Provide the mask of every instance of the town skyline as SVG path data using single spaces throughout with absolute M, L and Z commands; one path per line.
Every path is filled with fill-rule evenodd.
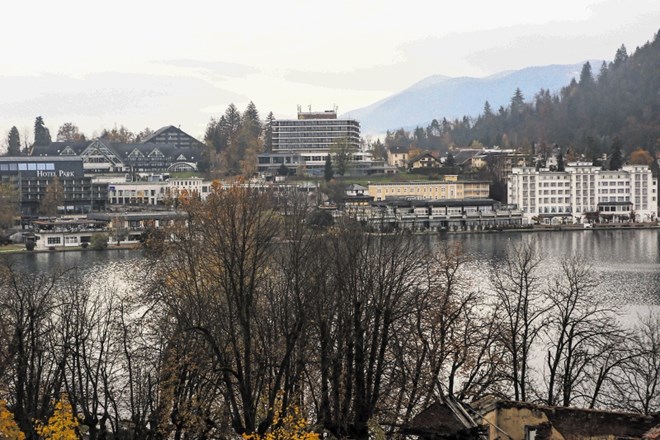
M 5 41 L 12 41 L 0 66 L 0 132 L 5 133 L 14 125 L 22 132 L 31 131 L 35 116 L 42 115 L 53 135 L 62 123 L 73 122 L 88 136 L 120 124 L 136 132 L 148 127 L 154 129 L 173 124 L 200 138 L 210 117 L 220 115 L 231 101 L 241 110 L 252 100 L 265 116 L 271 110 L 278 118 L 293 118 L 298 105 L 320 111 L 338 105 L 340 114 L 376 102 L 430 75 L 482 77 L 509 70 L 538 65 L 577 63 L 589 59 L 612 59 L 616 48 L 624 43 L 630 52 L 650 39 L 657 30 L 660 8 L 651 1 L 636 2 L 634 11 L 619 2 L 588 0 L 576 4 L 530 5 L 518 1 L 501 4 L 477 3 L 466 6 L 413 3 L 404 9 L 393 3 L 337 3 L 320 14 L 312 5 L 286 1 L 275 4 L 257 4 L 256 11 L 245 6 L 208 6 L 195 2 L 176 10 L 165 7 L 155 10 L 121 1 L 96 21 L 94 7 L 76 1 L 40 6 L 39 14 L 31 14 L 27 5 L 9 4 L 8 16 L 34 15 L 34 31 L 24 35 L 19 20 L 9 21 L 0 32 Z M 238 20 L 218 20 L 218 16 L 250 18 L 248 29 Z

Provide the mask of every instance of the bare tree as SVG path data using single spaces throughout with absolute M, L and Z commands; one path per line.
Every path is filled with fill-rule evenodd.
M 306 316 L 296 299 L 297 289 L 277 281 L 273 241 L 280 225 L 270 207 L 268 196 L 252 188 L 237 186 L 227 189 L 216 186 L 205 202 L 192 199 L 182 200 L 182 206 L 188 214 L 188 221 L 174 230 L 177 240 L 163 259 L 164 276 L 156 291 L 178 324 L 180 331 L 195 333 L 204 338 L 215 369 L 222 374 L 216 386 L 220 387 L 233 429 L 239 434 L 256 432 L 263 433 L 272 424 L 272 410 L 264 418 L 260 417 L 262 405 L 272 408 L 279 389 L 289 394 L 297 382 L 290 374 L 298 374 L 291 366 L 298 339 L 303 331 L 300 322 Z M 301 281 L 290 272 L 288 282 Z
M 64 204 L 65 198 L 64 186 L 60 178 L 56 176 L 48 183 L 44 194 L 39 203 L 39 212 L 51 217 L 57 215 L 59 206 Z
M 113 415 L 110 403 L 114 396 L 114 389 L 111 385 L 119 381 L 119 371 L 117 339 L 114 333 L 116 318 L 114 298 L 118 292 L 102 290 L 93 291 L 89 288 L 90 284 L 80 273 L 71 271 L 61 291 L 59 305 L 54 311 L 60 323 L 55 330 L 57 344 L 51 348 L 60 355 L 64 365 L 64 384 L 73 408 L 83 416 L 81 421 L 87 428 L 90 439 L 104 438 Z
M 58 130 L 56 140 L 59 141 L 75 141 L 73 142 L 81 141 L 85 141 L 85 136 L 80 132 L 78 127 L 74 123 L 70 122 L 65 122 Z
M 9 338 L 3 350 L 2 389 L 8 394 L 4 397 L 13 404 L 16 421 L 28 438 L 35 438 L 33 420 L 42 419 L 49 413 L 51 399 L 59 394 L 62 388 L 63 363 L 50 348 L 55 328 L 59 325 L 52 315 L 59 275 L 44 275 L 22 272 L 4 263 L 0 269 L 0 318 L 2 327 Z
M 329 267 L 324 273 L 330 278 L 320 283 L 325 291 L 317 303 L 314 321 L 319 336 L 321 377 L 319 417 L 326 428 L 336 436 L 352 435 L 361 438 L 367 435 L 367 423 L 376 413 L 387 414 L 386 402 L 392 394 L 392 350 L 396 333 L 404 329 L 405 317 L 415 309 L 420 285 L 417 276 L 423 271 L 424 251 L 420 243 L 401 234 L 385 237 L 379 237 L 368 234 L 356 223 L 349 220 L 346 224 L 340 222 L 327 245 Z
M 544 316 L 550 307 L 544 300 L 542 283 L 538 271 L 541 260 L 538 250 L 533 242 L 528 242 L 510 248 L 506 257 L 491 269 L 492 287 L 497 299 L 496 309 L 499 317 L 497 342 L 502 346 L 505 357 L 502 363 L 504 375 L 513 389 L 514 400 L 525 401 L 530 397 L 529 389 L 532 379 L 530 360 L 534 344 L 545 325 Z
M 624 333 L 616 321 L 614 311 L 598 298 L 595 291 L 598 283 L 586 261 L 578 257 L 572 257 L 562 262 L 560 274 L 556 276 L 547 296 L 553 307 L 548 316 L 548 325 L 544 328 L 547 341 L 546 372 L 545 376 L 546 390 L 543 400 L 547 405 L 556 405 L 569 406 L 579 400 L 591 407 L 595 405 L 604 383 L 610 376 L 614 367 L 625 359 L 621 346 Z
M 492 392 L 497 388 L 499 355 L 495 338 L 497 334 L 496 320 L 485 300 L 485 296 L 474 287 L 468 272 L 468 260 L 458 244 L 454 243 L 445 247 L 433 258 L 427 262 L 428 288 L 420 289 L 416 308 L 406 319 L 406 330 L 395 333 L 393 346 L 397 380 L 391 393 L 397 397 L 392 411 L 398 419 L 397 424 L 405 423 L 418 411 L 444 395 L 455 395 L 461 400 L 479 398 L 487 392 Z
M 632 337 L 627 348 L 629 357 L 628 361 L 618 367 L 616 374 L 616 380 L 612 381 L 611 390 L 608 394 L 606 404 L 623 410 L 637 412 L 647 415 L 658 412 L 660 408 L 660 315 L 656 312 L 650 312 L 647 316 L 640 317 L 639 324 L 634 328 Z

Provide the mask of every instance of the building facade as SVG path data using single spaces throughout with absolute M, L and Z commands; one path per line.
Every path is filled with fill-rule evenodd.
M 508 180 L 508 202 L 517 204 L 523 212 L 528 223 L 537 220 L 547 223 L 564 223 L 600 221 L 607 222 L 620 222 L 624 221 L 651 222 L 657 219 L 657 178 L 653 177 L 650 168 L 644 165 L 627 165 L 618 170 L 604 170 L 589 163 L 576 162 L 567 164 L 565 171 L 551 171 L 547 168 L 519 167 L 513 168 Z
M 387 150 L 387 164 L 394 167 L 398 167 L 402 168 L 406 167 L 409 158 L 408 155 L 409 150 L 407 148 L 399 146 L 395 146 L 397 147 L 392 147 Z
M 38 157 L 82 157 L 85 173 L 91 174 L 106 173 L 184 171 L 193 171 L 197 170 L 198 163 L 204 160 L 204 145 L 191 136 L 177 128 L 170 126 L 160 129 L 148 138 L 141 142 L 126 143 L 114 142 L 101 138 L 90 141 L 80 142 L 52 142 L 48 145 L 40 146 L 34 146 L 31 152 L 31 156 Z
M 576 408 L 570 407 L 536 405 L 528 402 L 500 401 L 487 398 L 472 404 L 482 417 L 483 425 L 487 430 L 487 438 L 492 440 L 505 438 L 511 440 L 613 440 L 617 439 L 638 440 L 645 438 L 645 434 L 660 423 L 660 416 Z
M 320 112 L 298 112 L 298 118 L 277 120 L 272 121 L 272 152 L 258 155 L 258 172 L 273 174 L 280 172 L 285 166 L 289 174 L 322 175 L 328 155 L 333 154 L 333 149 L 343 149 L 350 156 L 348 173 L 361 175 L 379 173 L 395 172 L 395 168 L 386 164 L 385 161 L 374 161 L 369 152 L 360 151 L 360 125 L 358 121 L 350 119 L 338 119 L 336 110 Z
M 454 176 L 446 176 L 445 180 L 441 181 L 395 182 L 368 184 L 368 195 L 374 198 L 375 201 L 380 201 L 388 199 L 402 198 L 422 200 L 468 199 L 485 199 L 489 197 L 489 182 L 485 181 L 460 181 Z
M 348 119 L 338 119 L 336 110 L 320 112 L 304 112 L 298 111 L 298 119 L 290 119 L 274 120 L 272 124 L 272 139 L 274 152 L 289 151 L 322 151 L 327 153 L 334 145 L 340 142 L 344 143 L 355 152 L 360 148 L 360 125 L 356 120 Z
M 112 205 L 167 205 L 172 203 L 180 196 L 187 194 L 205 200 L 211 192 L 212 181 L 204 181 L 204 179 L 197 177 L 191 177 L 180 179 L 171 179 L 164 181 L 156 181 L 122 182 L 112 183 L 108 185 L 108 203 Z
M 513 205 L 506 205 L 491 199 L 464 200 L 394 200 L 378 202 L 372 202 L 369 217 L 360 219 L 366 221 L 376 228 L 381 230 L 404 229 L 415 231 L 471 231 L 510 228 L 515 228 L 522 225 L 522 213 Z
M 63 197 L 57 211 L 63 214 L 70 213 L 83 213 L 105 209 L 108 195 L 107 190 L 107 184 L 95 182 L 84 174 L 83 161 L 81 157 L 44 157 L 18 156 L 16 157 L 0 157 L 0 181 L 13 184 L 20 191 L 21 213 L 23 217 L 34 217 L 39 215 L 40 204 L 46 193 L 48 187 L 56 177 L 61 182 L 63 190 Z
M 169 144 L 181 149 L 196 147 L 201 148 L 205 145 L 179 128 L 170 125 L 159 129 L 148 137 L 142 140 L 143 143 Z

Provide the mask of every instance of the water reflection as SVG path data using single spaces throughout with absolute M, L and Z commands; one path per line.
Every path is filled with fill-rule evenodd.
M 574 231 L 527 233 L 509 233 L 418 236 L 414 239 L 426 241 L 431 248 L 443 246 L 452 241 L 460 242 L 466 255 L 472 260 L 470 267 L 474 280 L 487 280 L 490 263 L 502 259 L 511 245 L 531 240 L 535 241 L 543 254 L 542 276 L 549 277 L 558 272 L 562 260 L 573 255 L 581 255 L 588 259 L 600 280 L 599 292 L 603 297 L 614 304 L 630 306 L 660 305 L 660 230 L 613 231 Z M 143 260 L 141 251 L 113 250 L 104 252 L 24 253 L 4 257 L 28 270 L 36 273 L 74 267 L 80 267 L 93 283 L 126 285 L 137 273 L 136 268 Z
M 488 273 L 487 268 L 491 262 L 502 259 L 511 245 L 529 241 L 535 241 L 543 256 L 544 262 L 541 271 L 543 276 L 551 276 L 559 271 L 560 264 L 565 259 L 576 255 L 585 257 L 591 264 L 600 282 L 598 289 L 603 298 L 614 304 L 627 306 L 647 304 L 660 305 L 660 230 L 642 230 L 630 231 L 620 230 L 618 231 L 574 231 L 527 233 L 455 235 L 443 237 L 430 237 L 433 246 L 441 246 L 448 241 L 457 241 L 461 243 L 465 252 L 474 262 L 471 266 L 471 270 L 477 272 L 482 279 L 487 279 Z

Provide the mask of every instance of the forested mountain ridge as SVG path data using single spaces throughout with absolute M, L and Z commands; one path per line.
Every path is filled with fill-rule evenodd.
M 583 66 L 579 75 L 557 93 L 542 88 L 529 100 L 519 88 L 511 90 L 512 96 L 508 106 L 494 110 L 487 101 L 481 114 L 475 118 L 468 117 L 449 119 L 440 117 L 426 127 L 418 127 L 410 132 L 401 129 L 388 132 L 386 145 L 408 145 L 424 149 L 445 150 L 451 146 L 467 146 L 476 141 L 486 146 L 497 145 L 504 147 L 530 148 L 534 144 L 556 144 L 591 158 L 609 150 L 615 139 L 619 139 L 626 153 L 640 147 L 652 151 L 656 150 L 660 141 L 660 40 L 657 33 L 653 41 L 647 43 L 630 55 L 623 45 L 617 50 L 613 61 L 596 66 L 587 63 Z
M 583 63 L 567 65 L 553 65 L 529 67 L 520 70 L 501 72 L 484 78 L 464 77 L 455 78 L 439 75 L 435 75 L 425 78 L 402 91 L 366 107 L 350 111 L 344 114 L 360 121 L 363 133 L 368 134 L 384 133 L 389 129 L 403 127 L 409 130 L 417 125 L 426 125 L 439 116 L 451 119 L 465 115 L 474 116 L 479 114 L 486 99 L 494 106 L 506 105 L 513 90 L 518 87 L 526 94 L 532 94 L 542 88 L 557 92 L 579 74 Z

